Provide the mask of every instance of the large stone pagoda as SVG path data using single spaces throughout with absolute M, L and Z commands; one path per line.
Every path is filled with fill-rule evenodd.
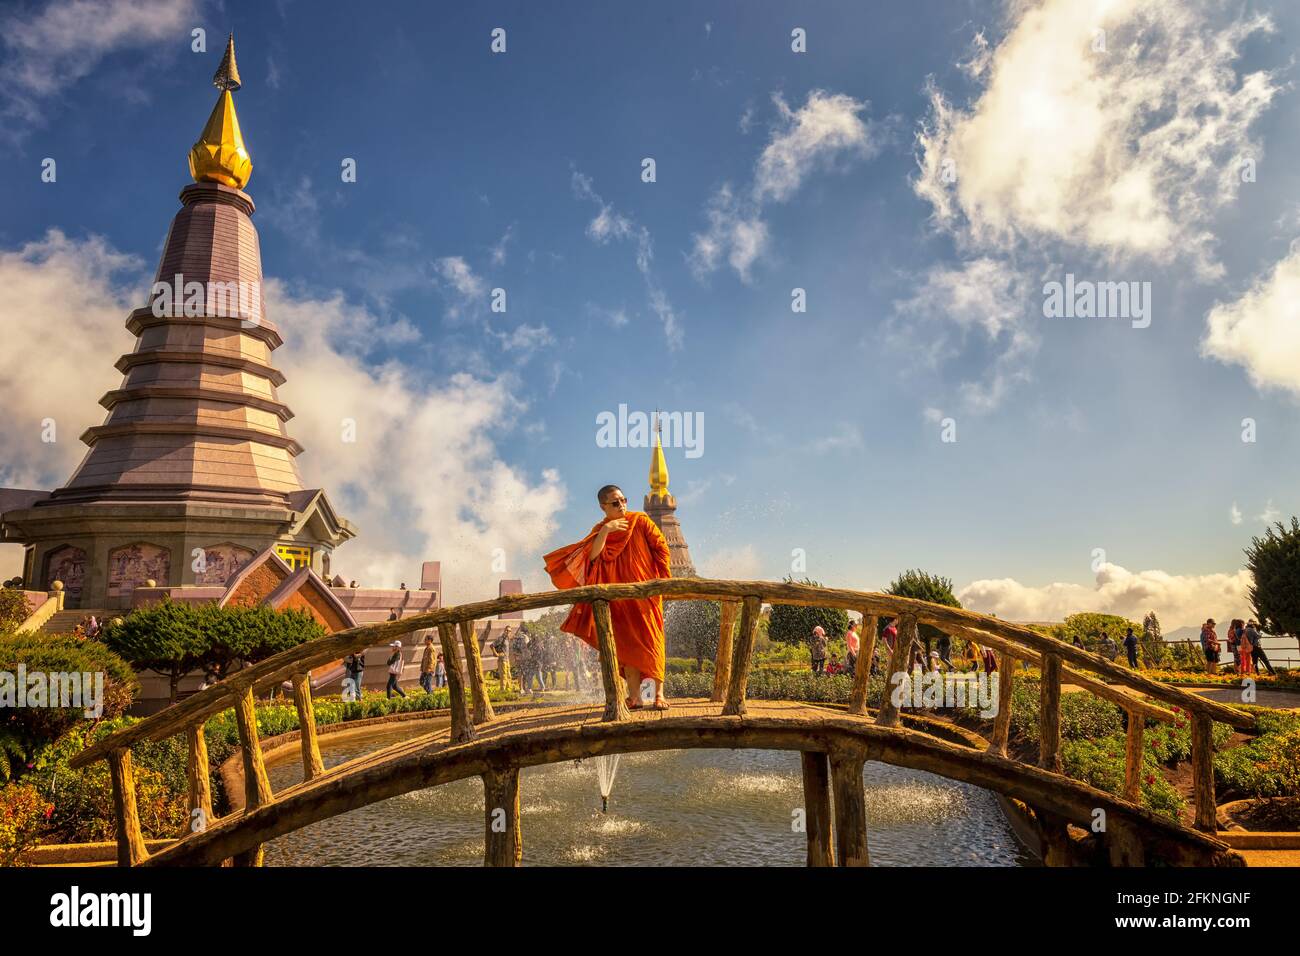
M 276 394 L 284 379 L 271 360 L 282 336 L 265 312 L 258 234 L 251 220 L 256 206 L 244 189 L 252 171 L 231 96 L 240 86 L 232 37 L 214 80 L 220 97 L 188 159 L 194 183 L 185 187 L 162 252 L 150 305 L 131 312 L 125 325 L 137 338 L 135 349 L 115 363 L 123 382 L 100 399 L 108 417 L 80 437 L 90 449 L 67 483 L 52 492 L 10 489 L 0 491 L 0 540 L 25 545 L 24 583 L 41 591 L 62 580 L 69 608 L 126 608 L 134 590 L 152 579 L 159 588 L 219 585 L 269 547 L 293 570 L 307 568 L 328 580 L 332 551 L 356 532 L 335 510 L 322 490 L 303 488 L 295 459 L 303 449 L 285 430 L 292 413 Z

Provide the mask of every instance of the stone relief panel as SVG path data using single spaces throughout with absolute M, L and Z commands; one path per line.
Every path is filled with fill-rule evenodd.
M 202 567 L 196 571 L 195 581 L 197 585 L 216 586 L 225 585 L 228 579 L 256 555 L 253 550 L 229 543 L 204 547 Z
M 108 563 L 108 597 L 129 597 L 136 587 L 143 586 L 147 580 L 152 579 L 165 586 L 169 581 L 170 563 L 170 550 L 144 542 L 120 547 L 110 551 Z
M 65 593 L 68 597 L 80 597 L 86 570 L 86 554 L 84 550 L 70 545 L 61 547 L 49 554 L 47 558 L 47 572 L 45 586 L 48 591 L 55 580 L 63 581 Z

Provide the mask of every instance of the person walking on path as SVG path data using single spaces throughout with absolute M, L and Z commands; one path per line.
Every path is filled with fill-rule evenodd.
M 1123 645 L 1127 654 L 1129 664 L 1132 669 L 1139 669 L 1137 654 L 1138 644 L 1138 638 L 1134 635 L 1132 627 L 1128 627 L 1124 638 Z
M 945 673 L 951 673 L 954 669 L 951 657 L 951 636 L 946 633 L 942 633 L 938 636 L 936 647 L 939 659 L 943 665 Z
M 434 671 L 434 684 L 435 688 L 442 688 L 447 686 L 447 674 L 444 656 L 441 652 L 436 655 Z
M 858 633 L 858 622 L 852 620 L 845 635 L 846 649 L 846 664 L 845 669 L 848 674 L 854 674 L 856 667 L 860 645 Z
M 506 625 L 503 632 L 492 644 L 492 648 L 497 660 L 497 677 L 503 689 L 511 680 L 511 665 L 510 661 L 511 637 L 511 625 Z
M 419 681 L 422 688 L 426 694 L 431 694 L 433 690 L 434 668 L 434 653 L 433 639 L 431 635 L 426 635 L 422 655 Z
M 1211 618 L 1206 621 L 1201 630 L 1201 642 L 1206 661 L 1206 671 L 1210 674 L 1216 674 L 1220 659 L 1221 647 L 1219 639 L 1215 631 L 1215 620 Z
M 814 674 L 823 674 L 825 670 L 826 657 L 828 642 L 824 629 L 819 625 L 814 627 L 810 639 L 810 646 L 811 666 Z
M 1258 622 L 1251 621 L 1247 624 L 1245 633 L 1250 640 L 1252 649 L 1252 663 L 1257 674 L 1261 665 L 1266 668 L 1270 676 L 1276 674 L 1262 645 L 1263 634 L 1259 629 Z
M 362 700 L 362 688 L 365 664 L 364 651 L 358 651 L 345 658 L 344 664 L 346 673 L 351 677 L 354 683 L 356 700 Z
M 394 692 L 404 698 L 405 694 L 397 684 L 403 670 L 402 645 L 401 641 L 395 641 L 389 646 L 394 649 L 387 662 L 388 678 L 386 688 L 386 697 L 391 698 Z

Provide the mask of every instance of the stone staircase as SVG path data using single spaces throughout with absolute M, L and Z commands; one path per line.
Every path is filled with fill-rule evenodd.
M 71 634 L 80 622 L 93 614 L 101 622 L 116 612 L 110 609 L 102 609 L 89 608 L 85 609 L 66 609 L 55 613 L 41 630 L 48 634 Z

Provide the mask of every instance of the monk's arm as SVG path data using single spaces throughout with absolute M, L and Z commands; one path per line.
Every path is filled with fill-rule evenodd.
M 588 552 L 588 561 L 594 561 L 599 557 L 603 549 L 610 530 L 606 524 L 599 530 L 593 540 Z

